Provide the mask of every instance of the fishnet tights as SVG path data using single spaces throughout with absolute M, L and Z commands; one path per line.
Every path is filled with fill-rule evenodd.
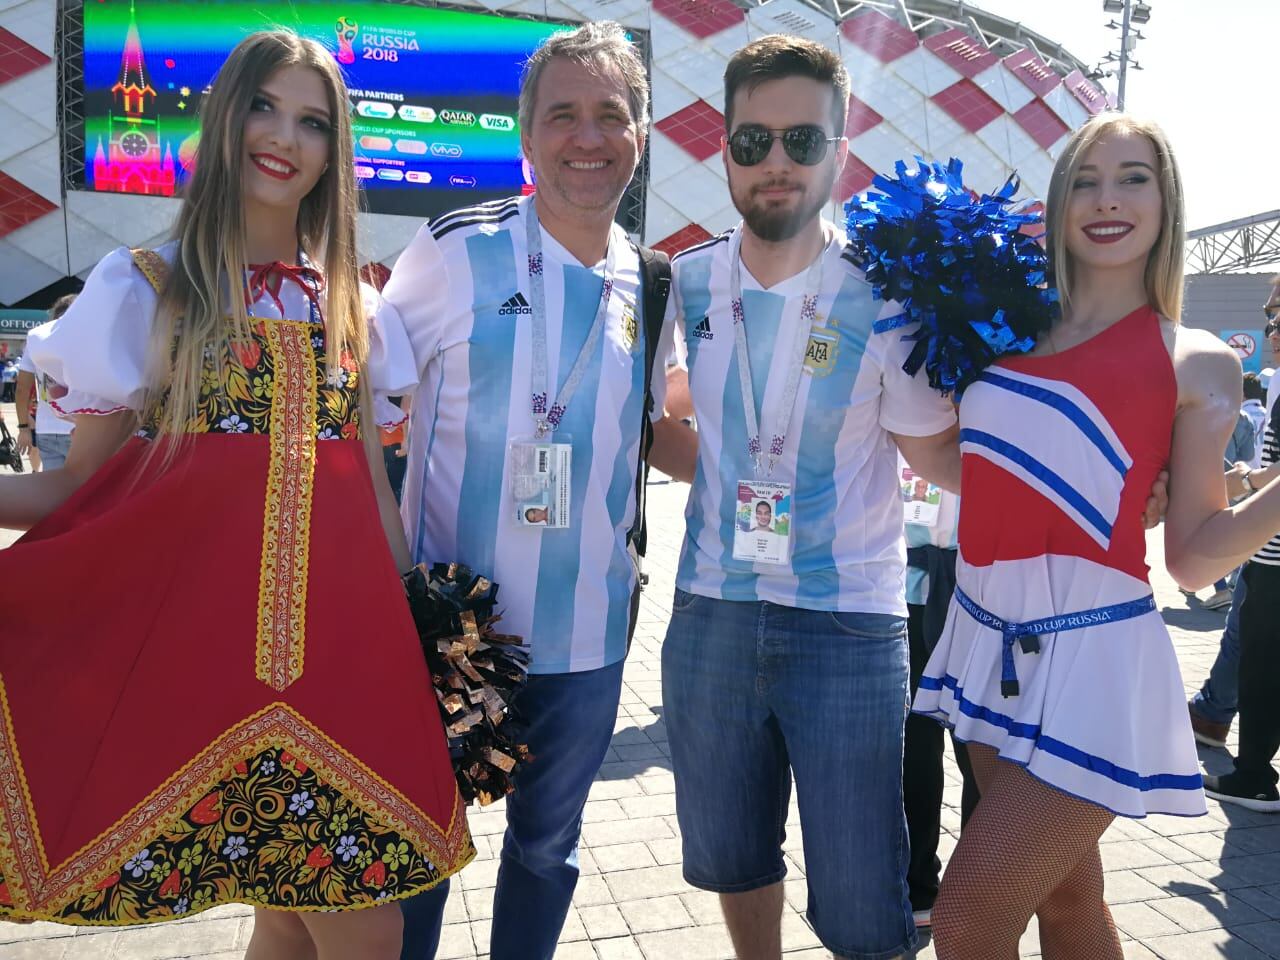
M 982 797 L 947 867 L 932 914 L 933 943 L 939 960 L 1017 960 L 1019 940 L 1033 914 L 1038 915 L 1043 960 L 1122 960 L 1123 956 L 1111 915 L 1103 897 L 1103 875 L 1097 842 L 1114 817 L 1110 812 L 1044 785 L 1014 763 L 999 761 L 993 748 L 971 742 L 967 748 Z

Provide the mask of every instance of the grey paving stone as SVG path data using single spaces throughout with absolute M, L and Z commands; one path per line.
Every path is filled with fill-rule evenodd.
M 1133 938 L 1143 938 L 1158 935 L 1168 935 L 1183 932 L 1182 928 L 1175 921 L 1155 910 L 1150 904 L 1143 902 L 1113 904 L 1110 908 L 1112 916 L 1118 928 Z
M 586 907 L 613 902 L 613 895 L 601 874 L 587 877 L 580 877 L 573 896 L 573 903 L 580 907 Z
M 680 898 L 674 894 L 668 896 L 624 902 L 620 906 L 621 911 L 632 934 L 640 934 L 694 925 L 693 919 Z
M 1226 892 L 1166 898 L 1152 902 L 1151 906 L 1165 916 L 1173 920 L 1186 931 L 1199 931 L 1233 927 L 1267 920 L 1266 916 L 1240 899 Z
M 1170 862 L 1166 857 L 1152 849 L 1145 841 L 1131 840 L 1105 844 L 1100 847 L 1102 862 L 1104 871 L 1111 871 L 1165 865 Z
M 721 924 L 703 925 L 640 935 L 636 939 L 646 960 L 673 960 L 677 958 L 697 958 L 701 960 L 732 960 L 734 953 L 727 929 Z
M 636 940 L 631 936 L 624 937 L 595 940 L 593 944 L 598 960 L 644 960 L 644 956 Z
M 464 923 L 446 924 L 442 929 L 441 938 L 437 953 L 436 960 L 462 960 L 474 957 L 476 952 L 471 930 L 472 924 Z
M 578 913 L 589 938 L 593 940 L 601 940 L 611 938 L 625 937 L 634 932 L 629 926 L 618 906 L 610 903 L 591 906 L 578 906 Z
M 1153 938 L 1144 942 L 1145 946 L 1162 960 L 1239 960 L 1274 960 L 1270 956 L 1254 947 L 1244 940 L 1223 930 L 1212 930 L 1203 932 Z
M 607 873 L 620 870 L 635 869 L 658 865 L 647 844 L 642 842 L 632 842 L 598 847 L 593 850 L 593 854 L 602 873 Z
M 585 844 L 593 848 L 597 848 L 613 844 L 618 844 L 655 839 L 666 839 L 675 836 L 674 831 L 661 816 L 637 819 L 623 820 L 589 824 L 583 824 L 582 837 Z
M 680 865 L 667 865 L 617 872 L 605 875 L 605 880 L 613 894 L 616 902 L 649 898 L 687 892 L 690 888 L 683 878 Z
M 1231 927 L 1231 933 L 1272 957 L 1280 957 L 1280 923 L 1272 921 L 1261 923 Z

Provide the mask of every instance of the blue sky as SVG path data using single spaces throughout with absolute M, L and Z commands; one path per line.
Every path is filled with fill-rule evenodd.
M 1144 69 L 1128 73 L 1126 110 L 1158 121 L 1168 132 L 1184 175 L 1190 230 L 1280 208 L 1280 0 L 1147 0 L 1152 8 L 1151 22 L 1139 28 L 1147 39 L 1139 41 L 1133 54 Z M 1015 21 L 1066 46 L 1076 56 L 1092 65 L 1119 46 L 1119 32 L 1107 29 L 1101 0 L 977 0 L 973 6 Z M 1104 81 L 1114 93 L 1115 79 Z

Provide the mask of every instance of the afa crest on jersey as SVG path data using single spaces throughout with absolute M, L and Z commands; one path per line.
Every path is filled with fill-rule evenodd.
M 624 305 L 621 318 L 621 330 L 623 342 L 628 351 L 634 351 L 639 339 L 639 330 L 633 307 L 629 305 Z

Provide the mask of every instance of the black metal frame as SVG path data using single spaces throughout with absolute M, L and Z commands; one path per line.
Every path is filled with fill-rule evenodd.
M 59 144 L 60 179 L 64 203 L 67 190 L 83 190 L 83 185 L 77 182 L 74 172 L 84 154 L 85 145 L 84 122 L 84 94 L 82 82 L 84 49 L 83 26 L 83 3 L 76 0 L 58 0 L 55 29 L 55 48 L 57 55 L 56 121 Z

